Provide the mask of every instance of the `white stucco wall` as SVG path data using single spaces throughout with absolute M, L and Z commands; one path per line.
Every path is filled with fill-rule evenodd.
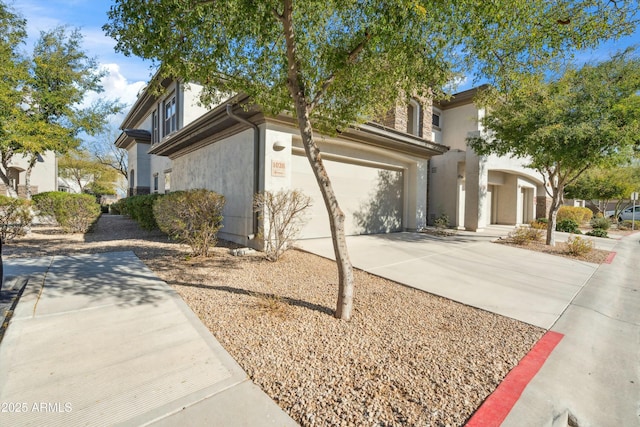
M 225 196 L 226 202 L 223 212 L 224 220 L 224 226 L 219 234 L 220 238 L 243 244 L 248 244 L 248 236 L 253 233 L 253 222 L 252 205 L 254 185 L 253 166 L 254 161 L 253 140 L 253 129 L 248 129 L 240 133 L 203 147 L 193 152 L 188 153 L 174 159 L 172 166 L 171 184 L 172 190 L 185 190 L 199 188 L 205 188 L 219 193 Z

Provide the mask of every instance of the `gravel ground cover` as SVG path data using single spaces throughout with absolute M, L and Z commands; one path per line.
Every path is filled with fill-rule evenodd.
M 160 277 L 174 288 L 254 381 L 301 425 L 392 426 L 398 425 L 451 426 L 463 425 L 483 401 L 544 333 L 542 329 L 431 295 L 357 270 L 353 320 L 349 322 L 337 321 L 332 315 L 337 295 L 337 275 L 334 263 L 302 251 L 290 251 L 277 263 L 266 261 L 259 254 L 237 258 L 229 254 L 229 245 L 222 242 L 210 258 L 189 258 L 189 248 L 169 241 L 160 233 L 142 231 L 130 220 L 121 216 L 103 215 L 94 232 L 85 236 L 60 234 L 53 227 L 35 227 L 31 234 L 5 246 L 5 258 L 131 250 Z

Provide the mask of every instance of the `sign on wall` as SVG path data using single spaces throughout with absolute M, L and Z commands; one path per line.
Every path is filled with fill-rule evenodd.
M 271 163 L 271 176 L 276 177 L 286 177 L 286 165 L 285 161 L 281 160 L 272 160 Z

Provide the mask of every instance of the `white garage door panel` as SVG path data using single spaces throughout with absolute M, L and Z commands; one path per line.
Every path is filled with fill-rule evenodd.
M 335 161 L 323 160 L 337 196 L 340 207 L 345 213 L 345 231 L 347 235 L 383 233 L 402 230 L 403 176 L 402 171 L 384 169 Z M 308 220 L 301 233 L 301 238 L 330 237 L 330 229 L 326 208 L 313 173 L 306 157 L 295 155 L 292 158 L 292 188 L 299 189 L 313 198 L 313 205 L 307 214 Z

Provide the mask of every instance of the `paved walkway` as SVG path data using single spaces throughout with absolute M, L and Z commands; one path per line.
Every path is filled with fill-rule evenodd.
M 552 255 L 491 243 L 491 241 L 508 234 L 514 227 L 494 226 L 478 233 L 460 231 L 454 236 L 438 237 L 423 233 L 398 233 L 382 235 L 347 236 L 349 252 L 354 267 L 394 281 L 469 305 L 548 329 L 554 324 L 596 269 L 598 265 Z M 300 240 L 297 245 L 305 250 L 334 260 L 331 238 Z M 595 239 L 598 247 L 609 250 L 617 242 L 612 239 Z M 558 232 L 558 241 L 564 241 L 568 235 Z
M 273 425 L 280 426 L 297 425 L 271 399 L 249 380 L 244 372 L 175 292 L 159 279 L 130 252 L 113 252 L 104 254 L 5 260 L 5 277 L 29 275 L 29 281 L 0 346 L 0 426 L 141 425 L 214 425 L 237 426 Z
M 527 387 L 503 423 L 502 427 L 577 426 L 640 426 L 640 232 L 619 240 L 614 250 L 618 253 L 611 264 L 602 264 L 572 302 L 551 330 L 565 335 L 540 370 Z

